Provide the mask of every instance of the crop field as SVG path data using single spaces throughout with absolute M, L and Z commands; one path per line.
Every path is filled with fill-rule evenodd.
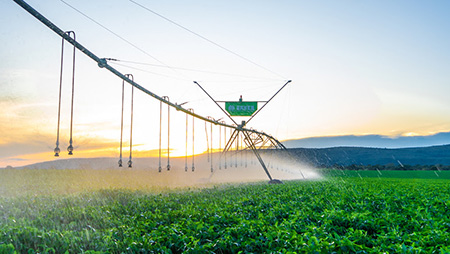
M 406 179 L 404 178 L 413 179 L 423 179 L 450 180 L 450 171 L 439 170 L 335 170 L 323 169 L 322 172 L 326 175 L 337 177 L 347 177 L 370 178 L 395 178 Z
M 94 189 L 82 192 L 45 194 L 4 195 L 0 197 L 0 253 L 224 253 L 428 253 L 450 253 L 450 181 L 446 179 L 399 178 L 402 174 L 396 173 L 396 178 L 360 175 L 355 177 L 346 175 L 349 171 L 341 171 L 335 176 L 306 181 L 288 181 L 280 185 L 269 185 L 265 182 L 238 184 L 224 184 L 199 188 L 185 187 L 169 190 L 138 190 L 122 188 Z M 409 172 L 402 172 L 406 177 Z

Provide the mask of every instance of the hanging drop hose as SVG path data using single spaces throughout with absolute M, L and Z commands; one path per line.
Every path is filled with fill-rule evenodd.
M 119 162 L 118 160 L 119 167 L 122 167 L 122 155 L 123 137 L 123 121 L 124 103 L 124 85 L 125 81 L 123 79 L 122 84 L 122 102 L 121 119 L 121 125 L 120 142 L 120 153 Z
M 62 39 L 61 54 L 60 79 L 59 92 L 58 112 L 57 133 L 56 147 L 54 148 L 55 157 L 59 157 L 60 150 L 59 146 L 60 122 L 61 104 L 62 96 L 62 87 L 63 79 L 62 81 L 63 74 L 64 52 L 64 42 L 65 42 L 64 38 Z M 71 112 L 70 135 L 69 145 L 68 149 L 69 155 L 73 155 L 73 144 L 72 137 L 73 115 L 73 110 L 74 90 L 74 86 L 75 64 L 75 55 L 76 49 L 74 45 L 73 52 L 73 61 L 72 65 L 73 69 L 72 76 L 72 89 Z M 73 34 L 73 39 L 76 40 L 75 32 L 71 31 L 64 32 L 69 35 Z
M 221 127 L 219 124 L 219 151 L 220 151 L 222 150 L 221 145 Z M 221 163 L 221 156 L 219 156 L 219 169 L 220 169 L 222 168 Z
M 196 117 L 192 116 L 192 171 L 196 170 L 195 169 L 194 164 L 194 159 L 195 155 L 194 150 L 195 139 L 193 138 L 195 138 L 194 131 L 194 122 L 195 118 Z M 194 113 L 194 110 L 191 108 L 187 110 L 192 111 L 190 112 Z
M 240 132 L 238 131 L 236 135 L 236 146 L 235 161 L 235 166 L 237 169 L 238 165 L 237 158 L 238 157 L 237 153 L 239 152 L 239 136 Z
M 186 114 L 186 125 L 185 142 L 185 171 L 186 173 L 188 169 L 187 165 L 188 149 L 188 114 Z
M 213 172 L 213 125 L 211 122 L 210 129 L 210 145 L 209 149 L 210 153 L 210 158 L 211 172 Z M 207 133 L 206 122 L 205 123 L 205 128 L 207 139 L 207 144 L 208 142 L 208 137 Z M 215 121 L 213 117 L 208 116 L 207 118 L 210 120 Z
M 208 134 L 207 127 L 207 123 L 205 120 L 205 133 L 206 137 L 207 151 L 207 161 L 210 162 L 210 154 L 209 143 Z
M 248 158 L 247 154 L 248 150 L 244 148 L 243 152 L 244 151 L 245 152 L 244 157 L 245 155 L 245 168 L 247 168 L 247 156 Z M 246 144 L 245 139 L 247 138 L 245 136 L 243 137 L 244 141 L 244 146 Z
M 269 157 L 270 159 L 269 164 L 270 162 L 270 168 L 273 169 L 273 153 L 271 153 Z
M 241 152 L 240 155 L 240 162 L 242 168 L 243 165 L 243 151 L 244 153 L 243 144 L 243 138 L 241 134 L 240 141 Z
M 253 158 L 251 158 L 250 161 L 250 165 L 253 165 Z M 252 138 L 253 133 L 248 135 L 250 136 L 248 137 Z
M 213 172 L 213 125 L 211 122 L 210 127 L 210 138 L 211 146 L 210 144 L 211 158 L 211 172 Z
M 225 145 L 224 154 L 224 168 L 227 169 L 227 159 L 226 154 L 227 156 L 226 143 L 226 139 L 227 141 L 226 134 L 226 127 L 224 127 L 224 141 Z
M 73 50 L 73 60 L 72 65 L 73 63 L 72 81 L 72 85 L 71 104 L 71 115 L 70 130 L 70 134 L 69 145 L 67 149 L 68 151 L 68 155 L 73 155 L 73 141 L 72 137 L 73 123 L 73 113 L 74 95 L 74 85 L 75 67 L 75 55 L 76 49 L 74 45 Z M 76 40 L 75 33 L 72 31 L 67 33 L 70 35 L 72 32 L 74 39 L 75 40 Z
M 60 75 L 59 95 L 58 112 L 57 132 L 57 135 L 56 146 L 54 150 L 55 154 L 54 156 L 57 157 L 59 157 L 60 150 L 59 145 L 59 139 L 60 121 L 60 115 L 61 105 L 62 89 L 62 85 L 63 67 L 63 62 L 64 44 L 65 39 L 62 39 L 61 56 Z
M 230 160 L 230 167 L 233 167 L 233 153 L 231 153 Z M 233 129 L 230 128 L 230 140 L 232 139 L 233 133 Z M 231 143 L 229 147 L 230 150 L 232 150 L 232 147 L 233 143 Z
M 167 153 L 167 169 L 169 172 L 171 168 L 170 163 L 170 106 L 168 103 L 168 136 Z M 165 100 L 169 101 L 169 97 L 168 96 L 164 96 L 163 99 L 167 99 Z
M 130 133 L 130 153 L 129 157 L 128 166 L 130 168 L 132 168 L 132 143 L 133 125 L 133 115 L 134 97 L 134 86 L 132 86 L 131 99 L 131 116 Z M 132 74 L 126 74 L 125 76 L 129 77 L 133 82 L 134 80 L 134 78 Z
M 160 116 L 159 133 L 159 165 L 158 172 L 161 172 L 162 171 L 161 162 L 161 150 L 162 148 L 161 143 L 162 127 L 162 101 L 160 101 Z

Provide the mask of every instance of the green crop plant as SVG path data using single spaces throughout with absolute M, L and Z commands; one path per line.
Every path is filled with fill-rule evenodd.
M 117 189 L 96 190 L 73 194 L 41 195 L 25 195 L 0 198 L 0 253 L 208 253 L 435 253 L 450 253 L 450 220 L 448 211 L 450 206 L 449 180 L 383 178 L 331 177 L 318 181 L 293 181 L 280 185 L 270 185 L 263 183 L 225 185 L 201 189 L 182 189 L 158 192 Z

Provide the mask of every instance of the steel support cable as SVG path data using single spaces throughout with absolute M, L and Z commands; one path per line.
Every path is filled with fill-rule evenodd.
M 214 100 L 214 98 L 196 81 L 193 82 L 215 103 L 222 111 L 222 112 L 237 126 L 232 128 L 238 129 L 238 128 L 243 131 L 247 131 L 253 133 L 257 133 L 266 136 L 266 137 L 274 140 L 278 143 L 280 147 L 285 149 L 285 148 L 279 141 L 268 135 L 267 134 L 258 132 L 251 129 L 249 130 L 244 128 L 247 123 L 258 113 L 259 113 L 261 109 L 269 103 L 285 86 L 291 82 L 291 80 L 289 80 L 264 104 L 262 108 L 261 108 L 248 119 L 247 122 L 243 122 L 240 126 L 237 122 L 218 104 L 218 101 Z
M 55 154 L 54 156 L 58 158 L 60 151 L 59 145 L 60 127 L 60 115 L 61 111 L 62 91 L 63 76 L 64 58 L 64 45 L 65 41 L 62 37 L 61 56 L 60 77 L 59 92 L 58 111 L 57 134 L 56 146 L 54 150 Z M 71 108 L 71 112 L 70 133 L 69 146 L 67 149 L 69 155 L 73 155 L 73 144 L 72 137 L 73 115 L 73 111 L 74 91 L 74 87 L 75 65 L 75 55 L 76 49 L 74 45 L 73 49 L 72 76 L 72 87 Z M 70 35 L 73 34 L 73 40 L 76 41 L 76 37 L 73 31 L 62 32 L 71 38 Z
M 122 155 L 123 137 L 123 122 L 124 104 L 124 88 L 125 82 L 126 81 L 122 80 L 122 100 L 121 117 L 121 124 L 120 141 L 120 153 L 119 162 L 118 160 L 119 167 L 122 167 Z
M 230 114 L 227 112 L 221 107 L 220 106 L 217 102 L 218 101 L 214 100 L 210 94 L 196 81 L 192 81 L 211 99 L 222 111 L 236 126 L 238 125 L 236 121 L 232 118 Z
M 272 96 L 261 108 L 260 108 L 247 120 L 246 124 L 252 120 L 267 104 L 287 85 L 293 81 L 289 80 Z
M 142 62 L 131 61 L 119 59 L 112 58 L 108 58 L 107 60 L 115 62 L 115 64 L 126 67 L 133 68 L 128 65 L 124 64 L 120 64 L 116 62 L 118 62 L 126 63 L 130 64 L 141 65 L 156 67 L 163 68 L 168 68 L 185 71 L 195 72 L 206 73 L 216 75 L 228 76 L 239 77 L 248 79 L 252 79 L 260 81 L 279 81 L 282 79 L 277 79 L 263 78 L 254 76 L 250 76 L 238 74 L 229 73 L 212 71 L 188 68 L 171 66 L 154 64 Z M 151 73 L 158 75 L 162 75 L 160 74 L 148 71 L 150 73 Z M 137 70 L 146 71 L 141 69 L 140 69 L 136 68 Z
M 166 64 L 160 60 L 150 54 L 144 50 L 134 44 L 121 36 L 110 29 L 103 25 L 99 22 L 95 20 L 76 8 L 63 0 L 59 0 L 63 3 L 72 9 L 80 14 L 93 22 L 107 31 L 117 37 L 123 41 L 136 49 L 141 52 L 148 56 L 154 60 L 165 66 L 166 66 L 174 71 L 171 67 Z M 175 71 L 177 74 L 178 72 Z M 14 1 L 18 2 L 15 0 L 14 0 Z
M 218 47 L 252 64 L 279 77 L 283 79 L 285 79 L 283 76 L 259 64 L 235 52 L 211 40 L 193 31 L 186 27 L 181 25 L 170 19 L 164 16 L 133 0 L 129 0 L 129 1 L 142 8 L 148 11 L 173 24 L 194 35 Z
M 191 79 L 185 78 L 181 78 L 173 76 L 163 74 L 154 72 L 144 69 L 138 68 L 123 64 L 115 63 L 117 62 L 112 62 L 112 64 L 113 64 L 124 67 L 134 70 L 135 70 L 148 73 L 157 76 L 164 77 L 177 80 L 187 81 L 191 81 Z M 112 58 L 107 58 L 105 59 L 109 61 Z
M 132 143 L 133 125 L 133 115 L 134 97 L 134 88 L 132 85 L 131 96 L 131 117 L 130 122 L 131 120 L 130 127 L 130 152 L 129 156 L 128 167 L 131 168 L 132 166 Z M 129 79 L 131 76 L 131 80 L 134 80 L 134 78 L 132 74 L 126 74 L 125 77 L 126 75 Z

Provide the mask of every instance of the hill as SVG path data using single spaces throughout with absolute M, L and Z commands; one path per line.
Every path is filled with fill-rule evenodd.
M 358 166 L 377 165 L 386 165 L 403 167 L 406 165 L 446 165 L 446 166 L 450 165 L 450 145 L 444 145 L 440 146 L 423 147 L 409 148 L 401 148 L 397 149 L 379 148 L 349 147 L 317 148 L 303 148 L 289 149 L 296 158 L 311 165 L 322 167 L 329 167 L 337 165 L 341 166 L 360 165 Z
M 316 167 L 331 167 L 338 166 L 347 167 L 376 166 L 381 169 L 413 169 L 430 168 L 437 165 L 441 167 L 450 169 L 450 145 L 408 148 L 378 148 L 356 147 L 309 148 L 298 148 L 288 149 L 291 157 L 301 164 L 305 164 Z M 91 158 L 87 159 L 80 158 L 76 159 L 61 159 L 33 164 L 17 168 L 19 169 L 96 169 L 100 170 L 107 169 L 118 169 L 117 164 L 117 158 Z M 134 158 L 133 169 L 142 170 L 152 168 L 156 168 L 158 164 L 158 158 Z M 206 154 L 196 158 L 196 168 L 201 171 L 207 169 L 208 173 L 210 167 L 208 162 L 206 162 Z M 184 169 L 184 158 L 172 158 L 173 168 L 178 171 Z M 262 153 L 276 153 L 280 150 L 267 150 Z M 404 168 L 406 166 L 415 166 L 418 165 L 427 167 Z M 270 163 L 271 155 L 268 159 L 265 163 Z M 281 153 L 281 160 L 290 161 L 283 158 Z
M 377 135 L 371 135 L 357 136 L 353 135 L 324 137 L 315 137 L 284 141 L 283 144 L 289 148 L 317 148 L 340 147 L 366 147 L 389 148 L 423 147 L 450 144 L 450 132 L 443 132 L 432 135 L 426 136 L 406 136 L 392 137 Z

